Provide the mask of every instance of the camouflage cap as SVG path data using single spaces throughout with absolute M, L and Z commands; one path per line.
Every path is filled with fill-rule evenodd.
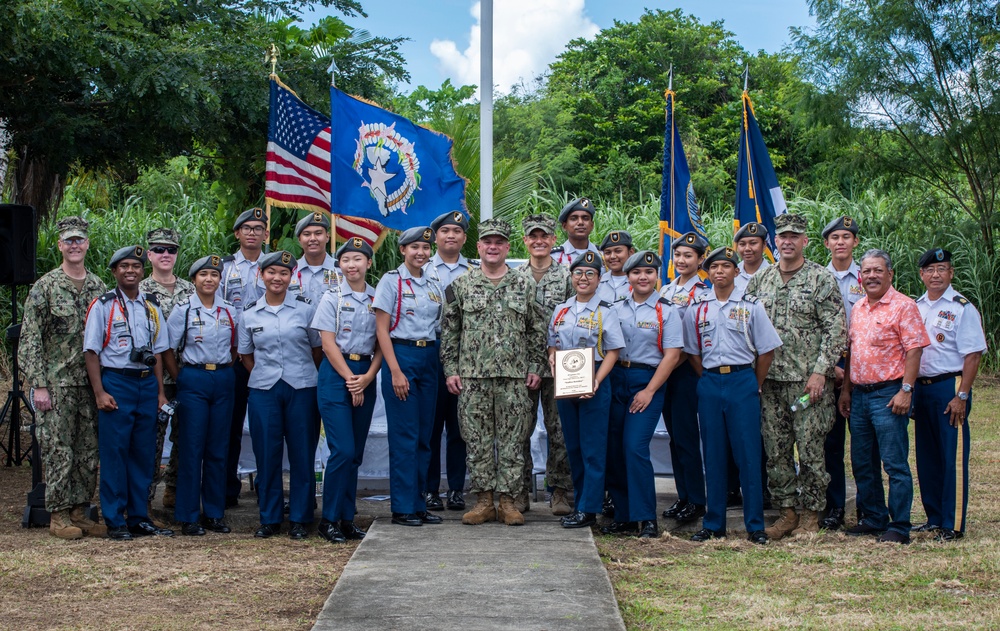
M 632 247 L 633 243 L 631 235 L 626 231 L 613 231 L 608 233 L 600 244 L 599 249 L 602 251 L 609 247 L 616 246 L 621 246 Z
M 240 214 L 234 223 L 233 230 L 237 230 L 245 223 L 249 221 L 258 221 L 266 224 L 267 220 L 267 216 L 264 210 L 258 207 L 255 207 L 247 210 Z
M 672 250 L 678 247 L 688 247 L 703 255 L 708 248 L 708 243 L 706 239 L 697 233 L 692 231 L 682 235 L 673 241 L 670 246 Z
M 342 255 L 354 252 L 363 254 L 372 260 L 374 254 L 372 246 L 360 237 L 352 237 L 337 249 L 335 253 L 335 259 L 339 260 Z
M 479 239 L 481 240 L 487 236 L 499 236 L 505 239 L 509 240 L 510 235 L 512 228 L 507 221 L 496 219 L 490 219 L 479 223 Z
M 584 211 L 590 214 L 592 219 L 594 215 L 594 208 L 592 202 L 588 198 L 583 197 L 579 198 L 576 198 L 565 205 L 560 212 L 558 217 L 559 223 L 565 223 L 572 212 L 580 210 Z
M 536 229 L 540 229 L 547 234 L 555 235 L 556 231 L 556 220 L 550 216 L 543 214 L 533 214 L 522 217 L 522 226 L 524 235 L 528 235 Z
M 755 222 L 751 222 L 743 225 L 735 234 L 733 240 L 734 243 L 738 243 L 742 238 L 751 237 L 758 237 L 761 239 L 766 241 L 768 234 L 766 227 L 763 224 Z
M 637 268 L 644 267 L 656 269 L 660 269 L 662 262 L 659 256 L 655 253 L 649 250 L 645 250 L 636 253 L 628 258 L 623 268 L 624 272 L 628 273 L 632 270 Z
M 846 230 L 857 236 L 859 229 L 856 221 L 848 216 L 842 216 L 834 219 L 825 226 L 821 234 L 822 238 L 826 239 L 832 232 L 840 230 Z
M 112 256 L 109 263 L 109 267 L 113 269 L 120 262 L 127 259 L 134 259 L 144 264 L 147 260 L 147 255 L 146 250 L 141 246 L 135 245 L 121 248 L 115 251 Z
M 222 258 L 217 255 L 209 255 L 196 260 L 189 269 L 189 277 L 194 278 L 201 270 L 214 270 L 222 274 L 223 268 Z
M 88 238 L 89 223 L 81 217 L 77 216 L 70 216 L 62 219 L 57 222 L 57 228 L 61 239 L 74 238 Z
M 418 226 L 407 230 L 402 233 L 398 240 L 398 246 L 404 246 L 416 242 L 424 242 L 430 244 L 435 243 L 435 235 L 433 230 L 427 226 Z
M 433 231 L 437 232 L 441 227 L 448 225 L 452 225 L 460 227 L 463 231 L 468 232 L 469 220 L 463 212 L 455 210 L 447 212 L 440 215 L 431 222 L 430 227 Z
M 330 217 L 328 213 L 316 211 L 310 214 L 298 221 L 295 228 L 295 236 L 299 237 L 304 230 L 309 227 L 316 226 L 329 230 L 331 226 Z
M 263 255 L 259 260 L 259 269 L 262 271 L 269 267 L 276 266 L 284 267 L 290 270 L 294 270 L 297 266 L 297 262 L 295 258 L 290 252 L 281 250 Z
M 588 250 L 582 253 L 571 263 L 570 268 L 571 271 L 579 267 L 587 267 L 595 269 L 599 272 L 603 270 L 603 262 L 601 257 L 593 252 Z
M 713 262 L 722 261 L 726 261 L 730 263 L 735 267 L 740 263 L 740 258 L 732 247 L 719 247 L 708 254 L 701 267 L 707 272 Z
M 925 252 L 918 260 L 918 267 L 922 269 L 932 264 L 939 263 L 950 262 L 952 258 L 952 254 L 950 251 L 939 248 L 935 248 Z
M 808 230 L 808 221 L 804 216 L 795 214 L 785 213 L 778 215 L 775 219 L 775 234 L 781 234 L 787 232 L 793 232 L 801 234 L 806 234 Z
M 161 244 L 179 246 L 180 234 L 175 230 L 168 228 L 156 228 L 146 233 L 146 241 L 148 245 L 157 244 Z

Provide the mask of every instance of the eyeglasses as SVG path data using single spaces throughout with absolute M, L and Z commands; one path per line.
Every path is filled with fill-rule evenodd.
M 154 246 L 149 248 L 149 251 L 158 254 L 163 254 L 165 253 L 173 255 L 177 254 L 178 250 L 178 246 Z
M 585 270 L 577 269 L 572 271 L 572 276 L 575 278 L 579 278 L 584 277 L 588 279 L 592 279 L 596 277 L 598 273 L 594 270 Z
M 247 235 L 253 234 L 256 235 L 262 235 L 265 231 L 265 227 L 260 225 L 254 226 L 250 226 L 245 224 L 240 227 L 241 233 Z
M 83 244 L 86 240 L 85 238 L 77 237 L 70 237 L 72 238 L 62 239 L 63 243 L 69 246 L 79 246 Z

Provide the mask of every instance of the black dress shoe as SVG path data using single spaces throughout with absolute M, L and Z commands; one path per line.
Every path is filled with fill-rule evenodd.
M 366 532 L 357 527 L 353 521 L 342 520 L 340 523 L 340 529 L 347 540 L 361 540 L 365 538 Z
M 293 540 L 302 540 L 308 537 L 308 533 L 306 528 L 304 524 L 295 522 L 291 522 L 291 527 L 289 533 L 289 538 Z
M 449 490 L 447 498 L 447 506 L 448 510 L 464 510 L 466 506 L 462 490 Z
M 748 535 L 748 541 L 758 545 L 765 545 L 768 543 L 769 539 L 767 535 L 764 530 L 759 530 L 753 532 Z
M 904 545 L 908 545 L 911 541 L 909 536 L 894 530 L 888 530 L 878 538 L 878 542 L 889 542 Z
M 231 528 L 221 519 L 217 518 L 207 518 L 203 520 L 203 525 L 206 530 L 218 533 L 226 534 L 231 532 Z
M 614 502 L 610 495 L 606 495 L 603 503 L 602 510 L 602 516 L 613 519 L 615 515 L 615 509 Z
M 564 528 L 582 528 L 592 526 L 596 524 L 596 514 L 579 511 L 569 516 L 561 523 Z
M 343 532 L 340 529 L 337 524 L 325 521 L 320 523 L 318 530 L 318 534 L 323 538 L 332 543 L 346 543 L 347 539 Z
M 940 542 L 947 542 L 959 540 L 964 538 L 964 532 L 941 528 L 934 538 L 935 541 Z
M 107 536 L 109 539 L 121 541 L 130 541 L 134 538 L 126 526 L 115 528 L 107 528 Z
M 885 531 L 884 529 L 879 529 L 864 522 L 860 522 L 852 528 L 845 530 L 845 534 L 849 536 L 881 536 Z
M 134 536 L 158 536 L 173 537 L 174 533 L 172 530 L 164 528 L 159 528 L 147 520 L 143 520 L 132 526 L 128 527 L 128 531 Z
M 635 534 L 638 532 L 638 526 L 637 522 L 620 522 L 614 521 L 608 525 L 601 527 L 601 533 L 607 535 L 612 535 Z
M 823 528 L 829 531 L 836 531 L 843 527 L 844 524 L 845 512 L 843 508 L 834 508 L 829 511 L 827 516 L 822 521 L 820 525 Z
M 678 513 L 688 505 L 688 501 L 678 499 L 667 509 L 662 512 L 662 517 L 669 519 L 676 519 Z
M 702 529 L 698 531 L 691 537 L 691 541 L 698 542 L 703 542 L 718 538 L 725 538 L 726 534 L 725 531 L 712 531 L 703 527 Z
M 192 523 L 188 522 L 182 524 L 181 533 L 186 536 L 204 536 L 206 533 L 205 529 L 198 523 Z
M 928 522 L 923 524 L 914 528 L 913 527 L 913 532 L 934 532 L 942 529 L 941 526 L 932 524 Z
M 427 510 L 439 511 L 444 510 L 444 505 L 438 493 L 428 492 L 424 494 L 424 498 Z
M 225 508 L 233 508 L 239 505 L 239 497 L 227 497 L 225 501 Z
M 727 494 L 727 508 L 741 507 L 743 504 L 743 499 L 742 495 L 740 491 L 732 491 Z
M 683 509 L 678 512 L 675 518 L 679 523 L 687 523 L 703 517 L 706 513 L 706 509 L 704 505 L 689 503 Z
M 656 520 L 640 521 L 640 527 L 639 538 L 657 538 L 659 534 L 658 526 Z
M 423 521 L 419 515 L 415 514 L 392 513 L 391 523 L 398 525 L 411 526 L 423 526 Z
M 281 524 L 262 524 L 255 532 L 255 537 L 260 538 L 268 538 L 279 533 L 281 529 Z
M 443 523 L 443 518 L 437 515 L 435 515 L 425 512 L 419 512 L 416 514 L 423 524 L 439 524 Z

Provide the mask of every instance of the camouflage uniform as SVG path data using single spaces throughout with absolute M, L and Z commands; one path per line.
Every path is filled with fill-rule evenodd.
M 544 424 L 548 439 L 548 453 L 546 465 L 546 483 L 549 487 L 572 490 L 572 482 L 565 442 L 554 396 L 554 382 L 547 361 L 543 361 L 541 367 L 542 385 L 538 390 L 529 390 L 530 407 L 529 416 L 533 421 L 536 417 L 540 398 L 542 402 Z M 552 264 L 537 283 L 535 294 L 536 308 L 540 309 L 540 316 L 544 322 L 548 321 L 556 306 L 566 301 L 574 292 L 568 266 Z M 530 431 L 524 445 L 524 465 L 522 477 L 523 488 L 529 491 L 533 489 L 532 471 L 534 466 L 531 457 Z M 527 278 L 534 280 L 530 266 L 526 263 L 515 271 Z
M 515 496 L 520 490 L 523 465 L 523 445 L 531 431 L 530 401 L 524 379 L 530 373 L 539 374 L 546 359 L 544 354 L 546 333 L 545 323 L 535 302 L 535 282 L 529 277 L 510 271 L 495 285 L 478 269 L 474 268 L 454 281 L 446 291 L 446 301 L 442 322 L 441 357 L 445 376 L 461 376 L 463 389 L 459 396 L 459 420 L 462 436 L 467 444 L 467 460 L 473 492 L 494 491 Z
M 52 512 L 66 510 L 91 501 L 96 487 L 98 465 L 97 418 L 96 402 L 87 376 L 83 347 L 83 333 L 86 313 L 89 305 L 107 290 L 104 284 L 94 273 L 88 272 L 80 291 L 60 267 L 43 276 L 34 284 L 25 303 L 19 351 L 20 364 L 25 376 L 25 383 L 32 388 L 47 388 L 52 401 L 52 410 L 36 412 L 36 435 L 40 449 L 46 484 L 45 510 Z
M 172 293 L 150 277 L 141 281 L 139 288 L 142 293 L 153 296 L 157 299 L 165 322 L 175 305 L 186 303 L 195 292 L 195 287 L 190 281 L 177 277 Z M 177 449 L 173 448 L 165 471 L 160 467 L 166 434 L 166 426 L 157 426 L 156 458 L 153 464 L 154 472 L 149 491 L 149 500 L 152 501 L 155 496 L 155 490 L 160 481 L 164 480 L 167 486 L 176 488 L 178 461 Z M 176 397 L 176 383 L 164 369 L 163 378 L 165 395 L 169 401 Z M 176 414 L 170 424 L 171 428 L 170 437 L 172 443 L 176 443 L 179 419 Z
M 830 478 L 825 468 L 824 441 L 834 421 L 833 375 L 835 367 L 846 345 L 845 311 L 839 288 L 832 274 L 822 266 L 807 260 L 803 266 L 787 283 L 783 282 L 778 264 L 758 271 L 749 282 L 746 293 L 759 297 L 783 343 L 777 350 L 762 389 L 761 404 L 762 432 L 767 458 L 768 487 L 775 505 L 782 508 L 793 507 L 800 503 L 808 511 L 822 511 L 826 503 L 826 489 Z M 804 394 L 806 382 L 813 373 L 824 375 L 827 380 L 821 399 L 803 410 L 792 412 L 790 406 Z M 799 471 L 796 477 L 794 449 L 798 447 Z

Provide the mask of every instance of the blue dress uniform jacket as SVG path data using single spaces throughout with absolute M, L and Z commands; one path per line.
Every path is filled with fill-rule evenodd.
M 972 406 L 971 389 L 966 385 L 961 386 L 969 395 L 966 405 L 966 418 L 960 428 L 953 427 L 944 411 L 955 397 L 966 355 L 985 351 L 987 347 L 981 316 L 975 306 L 949 286 L 938 300 L 932 302 L 925 292 L 916 302 L 931 342 L 923 351 L 917 382 L 914 387 L 915 453 L 922 501 L 929 523 L 944 529 L 964 533 L 966 525 L 970 444 L 969 416 Z
M 728 488 L 727 439 L 738 468 L 744 500 L 744 520 L 747 531 L 751 533 L 764 529 L 761 469 L 762 447 L 760 425 L 760 402 L 758 385 L 752 363 L 757 355 L 766 353 L 781 346 L 781 341 L 761 303 L 735 289 L 726 302 L 720 302 L 713 292 L 696 300 L 687 311 L 684 320 L 684 349 L 689 355 L 700 355 L 704 372 L 698 382 L 698 408 L 706 466 L 707 510 L 702 526 L 714 532 L 724 532 L 726 524 L 726 503 Z
M 343 279 L 335 258 L 327 253 L 324 260 L 319 266 L 310 266 L 304 256 L 297 260 L 297 268 L 292 277 L 288 291 L 308 298 L 317 306 L 324 293 L 337 287 Z

